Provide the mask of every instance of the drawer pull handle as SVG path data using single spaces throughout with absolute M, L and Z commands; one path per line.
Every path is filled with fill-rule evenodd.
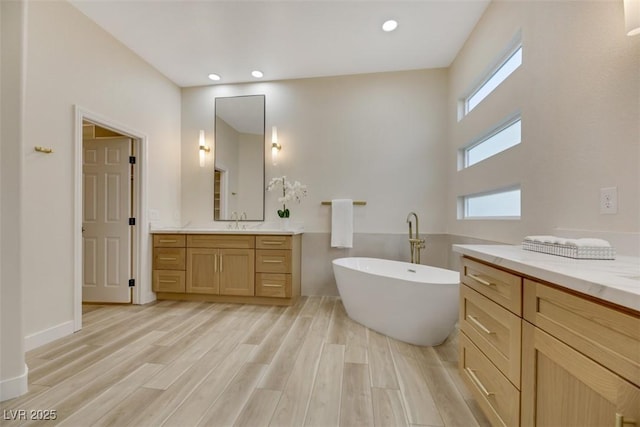
M 483 393 L 486 397 L 490 397 L 491 396 L 495 394 L 493 393 L 488 391 L 476 375 L 474 371 L 468 367 L 464 369 L 466 371 L 473 381 Z
M 220 255 L 220 270 L 219 270 L 222 274 L 223 270 L 223 255 Z
M 479 328 L 484 332 L 487 334 L 493 334 L 496 333 L 490 330 L 479 321 L 476 317 L 469 315 L 466 317 Z
M 214 256 L 214 273 L 217 273 L 218 271 L 218 257 L 216 256 Z
M 615 416 L 615 427 L 622 427 L 626 424 L 636 425 L 636 423 L 634 419 L 625 419 L 623 415 L 624 414 L 616 413 Z
M 177 240 L 169 239 L 161 239 L 160 238 L 159 243 L 177 243 Z
M 282 286 L 283 285 L 275 284 L 263 283 L 262 287 L 281 288 Z
M 177 280 L 159 280 L 160 283 L 177 283 Z
M 265 240 L 261 242 L 263 243 L 261 244 L 268 245 L 281 245 L 285 243 L 281 241 L 271 241 Z
M 284 262 L 281 260 L 264 260 L 261 262 L 266 263 L 276 263 L 280 264 Z
M 177 258 L 173 257 L 160 257 L 159 260 L 164 261 L 177 261 Z
M 468 276 L 469 277 L 486 286 L 495 286 L 495 284 L 483 279 L 476 275 L 472 274 L 469 273 Z

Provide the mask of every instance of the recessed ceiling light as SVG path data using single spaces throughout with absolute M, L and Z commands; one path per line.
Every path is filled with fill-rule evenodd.
M 388 20 L 384 22 L 382 26 L 383 31 L 388 32 L 394 31 L 398 26 L 398 22 L 394 20 Z
M 251 75 L 255 78 L 261 78 L 263 77 L 263 73 L 262 72 L 258 70 L 255 70 L 251 72 Z
M 221 78 L 218 74 L 212 73 L 208 75 L 208 78 L 214 81 L 219 81 Z

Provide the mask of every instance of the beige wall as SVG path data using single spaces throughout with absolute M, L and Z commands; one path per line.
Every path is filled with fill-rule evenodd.
M 176 86 L 66 2 L 29 2 L 25 118 L 26 124 L 22 157 L 24 162 L 23 181 L 23 221 L 22 244 L 26 258 L 22 278 L 24 303 L 25 335 L 29 336 L 69 323 L 73 318 L 74 276 L 73 240 L 74 174 L 74 109 L 76 105 L 146 135 L 148 139 L 148 207 L 157 211 L 166 223 L 178 222 L 180 201 L 180 91 Z M 34 145 L 43 145 L 55 149 L 52 155 L 34 153 Z M 148 260 L 143 260 L 142 268 L 151 269 Z M 140 285 L 151 289 L 149 283 Z M 139 224 L 146 230 L 148 224 Z
M 445 230 L 446 165 L 442 160 L 446 154 L 446 130 L 447 70 L 437 69 L 326 78 L 304 79 L 253 84 L 186 88 L 182 90 L 182 221 L 200 225 L 212 223 L 213 165 L 206 170 L 199 168 L 195 143 L 199 129 L 205 129 L 208 135 L 213 135 L 214 97 L 259 94 L 266 94 L 266 149 L 271 141 L 270 129 L 275 124 L 282 147 L 277 167 L 267 157 L 265 174 L 267 183 L 272 177 L 284 175 L 308 185 L 308 197 L 299 204 L 290 205 L 291 221 L 302 223 L 306 231 L 303 241 L 303 295 L 336 294 L 331 264 L 331 259 L 342 256 L 376 256 L 409 261 L 406 217 L 411 210 L 419 213 L 421 234 L 437 234 Z M 321 205 L 321 201 L 335 198 L 350 198 L 368 201 L 366 206 L 354 208 L 355 243 L 352 250 L 330 249 L 330 207 Z M 442 238 L 430 239 L 429 253 L 422 258 L 445 267 L 448 250 Z M 278 220 L 276 212 L 282 206 L 277 202 L 278 192 L 266 192 L 266 222 Z
M 212 164 L 205 170 L 199 168 L 195 143 L 198 129 L 205 129 L 208 135 L 213 135 L 213 107 L 215 97 L 256 94 L 266 94 L 266 143 L 270 143 L 271 126 L 277 126 L 282 149 L 277 167 L 267 158 L 265 175 L 267 183 L 272 177 L 284 175 L 308 185 L 308 196 L 302 203 L 289 206 L 293 221 L 301 221 L 308 232 L 328 232 L 330 228 L 330 208 L 320 205 L 321 201 L 336 198 L 350 198 L 368 201 L 367 207 L 355 207 L 355 231 L 359 233 L 404 233 L 407 228 L 405 220 L 409 211 L 416 211 L 420 216 L 422 232 L 443 232 L 446 223 L 444 210 L 446 170 L 442 161 L 446 148 L 446 114 L 447 72 L 443 69 L 270 82 L 255 84 L 183 88 L 182 115 L 182 217 L 184 222 L 210 223 L 212 215 Z M 266 194 L 265 221 L 276 221 L 279 207 L 275 191 Z
M 22 255 L 21 233 L 22 195 L 20 190 L 22 181 L 22 164 L 21 153 L 23 126 L 24 85 L 23 74 L 24 65 L 22 54 L 25 40 L 26 2 L 0 2 L 0 65 L 0 192 L 0 401 L 7 400 L 27 392 L 27 366 L 25 365 L 24 346 L 21 274 Z
M 638 241 L 640 222 L 640 37 L 627 37 L 624 33 L 622 1 L 535 2 L 499 2 L 491 3 L 450 68 L 448 112 L 449 118 L 448 180 L 449 190 L 446 206 L 449 233 L 518 244 L 528 234 L 560 234 L 562 229 L 581 230 L 576 235 L 622 235 Z M 473 221 L 456 219 L 456 196 L 516 183 L 522 185 L 522 219 L 518 221 Z M 457 172 L 457 150 L 517 110 L 522 114 L 522 144 L 462 172 Z M 457 103 L 473 86 L 520 29 L 522 31 L 523 65 L 463 120 L 457 121 Z M 600 188 L 618 186 L 619 208 L 617 215 L 601 215 L 599 209 Z

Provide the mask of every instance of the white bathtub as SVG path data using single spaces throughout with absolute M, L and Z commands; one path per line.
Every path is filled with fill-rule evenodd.
M 433 267 L 383 259 L 350 257 L 333 260 L 333 270 L 341 298 L 349 317 L 367 327 L 396 339 L 417 345 L 432 346 L 442 343 L 452 331 L 458 318 L 459 272 Z

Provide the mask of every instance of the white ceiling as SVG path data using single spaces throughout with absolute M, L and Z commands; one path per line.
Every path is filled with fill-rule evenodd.
M 249 73 L 256 68 L 264 73 L 263 81 L 443 67 L 449 66 L 488 4 L 490 0 L 348 0 L 231 1 L 211 0 L 69 0 L 74 6 L 178 85 L 184 87 L 214 84 L 206 77 L 211 72 L 222 76 L 221 84 L 256 81 Z M 380 27 L 387 18 L 399 21 L 399 29 L 390 33 L 383 32 Z

